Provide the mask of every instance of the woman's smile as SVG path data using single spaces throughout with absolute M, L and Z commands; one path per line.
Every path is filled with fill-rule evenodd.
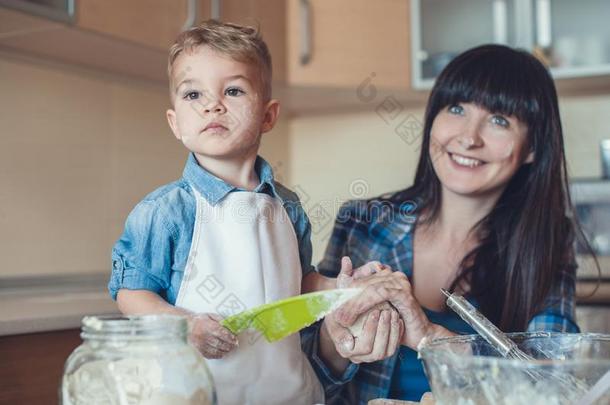
M 474 158 L 461 155 L 455 153 L 447 152 L 450 159 L 458 168 L 465 168 L 474 169 L 486 164 L 484 161 Z

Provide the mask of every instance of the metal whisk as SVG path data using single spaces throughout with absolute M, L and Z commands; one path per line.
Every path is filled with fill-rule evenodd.
M 446 289 L 441 289 L 442 293 L 447 297 L 446 305 L 455 312 L 489 343 L 493 347 L 500 352 L 503 357 L 531 361 L 536 360 L 524 352 L 509 338 L 462 296 L 449 293 Z
M 524 352 L 507 336 L 462 296 L 450 293 L 444 289 L 440 289 L 447 298 L 446 304 L 478 333 L 505 358 L 514 359 L 535 363 L 536 359 Z M 570 375 L 549 371 L 544 372 L 532 370 L 524 370 L 535 382 L 544 379 L 553 379 L 566 387 L 582 393 L 586 392 L 589 387 L 583 382 Z

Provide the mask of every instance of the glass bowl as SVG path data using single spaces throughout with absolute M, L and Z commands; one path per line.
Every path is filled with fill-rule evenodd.
M 419 350 L 437 405 L 477 405 L 481 404 L 510 405 L 526 404 L 573 405 L 610 369 L 610 335 L 599 334 L 537 333 L 514 333 L 508 335 L 523 351 L 537 360 L 531 362 L 504 358 L 479 335 L 469 335 L 438 339 L 423 343 Z M 610 405 L 610 390 L 593 404 Z

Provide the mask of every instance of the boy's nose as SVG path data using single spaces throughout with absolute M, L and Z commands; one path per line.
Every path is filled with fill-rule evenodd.
M 208 104 L 204 106 L 204 112 L 207 113 L 212 113 L 210 112 L 218 113 L 222 113 L 226 112 L 226 109 L 222 103 L 218 100 L 213 100 L 208 103 Z

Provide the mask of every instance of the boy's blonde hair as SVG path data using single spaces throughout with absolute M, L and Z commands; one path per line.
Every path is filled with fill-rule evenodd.
M 271 57 L 267 46 L 263 40 L 258 29 L 251 27 L 221 22 L 214 20 L 207 20 L 197 26 L 182 32 L 170 48 L 168 62 L 168 73 L 171 94 L 173 95 L 176 83 L 173 76 L 173 65 L 178 56 L 184 52 L 191 52 L 199 46 L 204 45 L 239 62 L 256 64 L 259 71 L 264 100 L 268 101 L 271 97 L 271 90 L 272 70 Z

